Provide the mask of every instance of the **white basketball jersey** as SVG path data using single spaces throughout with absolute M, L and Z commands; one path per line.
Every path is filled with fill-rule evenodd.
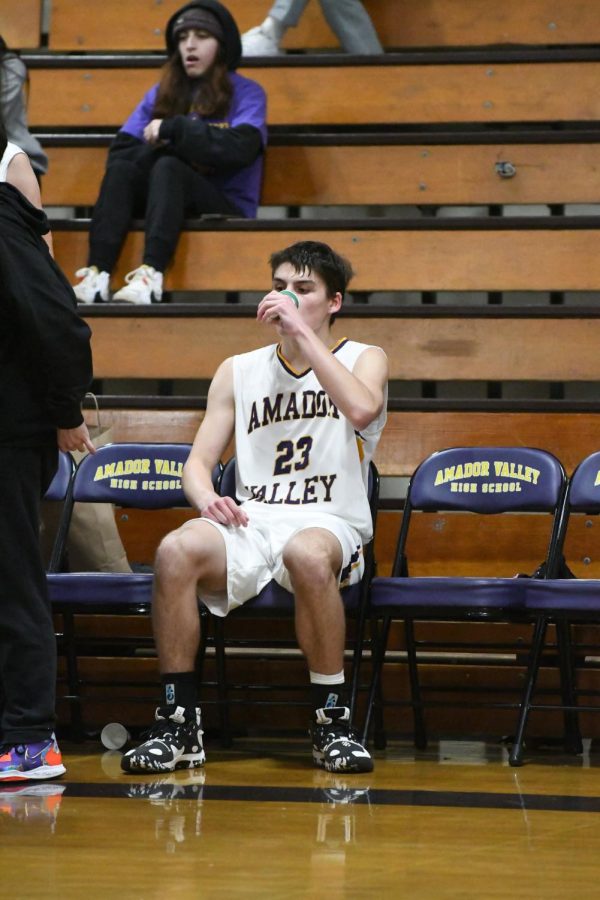
M 293 371 L 282 355 L 278 344 L 233 357 L 233 375 L 236 429 L 237 493 L 240 500 L 259 503 L 280 511 L 324 512 L 340 517 L 354 527 L 365 541 L 371 537 L 371 519 L 367 495 L 368 467 L 386 420 L 386 403 L 378 417 L 359 434 L 350 423 L 337 409 L 319 383 L 312 369 L 300 373 Z M 357 359 L 370 346 L 343 338 L 331 351 L 348 370 L 352 371 Z

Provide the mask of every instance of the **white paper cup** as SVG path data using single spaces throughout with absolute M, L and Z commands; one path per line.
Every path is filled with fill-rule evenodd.
M 282 294 L 288 296 L 291 298 L 297 308 L 299 308 L 299 299 L 295 293 L 289 290 L 285 289 L 279 292 Z
M 131 739 L 126 727 L 119 723 L 113 722 L 106 725 L 102 730 L 100 737 L 102 745 L 108 750 L 119 750 Z

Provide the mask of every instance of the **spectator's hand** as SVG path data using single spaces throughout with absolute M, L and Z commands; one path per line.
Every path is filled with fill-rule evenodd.
M 156 144 L 160 142 L 159 133 L 160 127 L 162 123 L 163 119 L 152 119 L 144 129 L 144 139 L 151 144 Z
M 91 454 L 95 453 L 95 448 L 91 440 L 86 423 L 83 423 L 76 428 L 70 429 L 57 429 L 57 440 L 59 449 L 66 452 L 71 451 L 83 451 L 88 450 Z
M 223 525 L 247 526 L 248 522 L 248 517 L 241 507 L 230 497 L 221 497 L 216 494 L 204 505 L 200 508 L 201 517 L 209 519 Z

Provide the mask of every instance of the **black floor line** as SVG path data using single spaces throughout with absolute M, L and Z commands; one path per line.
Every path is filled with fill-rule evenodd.
M 517 794 L 485 792 L 410 790 L 369 788 L 364 777 L 354 775 L 354 785 L 350 779 L 344 781 L 342 787 L 333 780 L 330 788 L 193 784 L 183 784 L 167 780 L 167 778 L 101 783 L 73 782 L 53 782 L 63 797 L 119 799 L 183 800 L 230 801 L 280 803 L 319 803 L 328 802 L 369 805 L 451 808 L 534 810 L 559 812 L 600 813 L 600 797 L 561 795 Z M 0 793 L 33 793 L 40 785 L 0 784 Z M 45 783 L 46 791 L 51 792 L 51 783 Z

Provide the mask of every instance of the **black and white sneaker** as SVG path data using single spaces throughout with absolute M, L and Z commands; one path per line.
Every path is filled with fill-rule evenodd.
M 310 729 L 313 742 L 313 760 L 317 766 L 321 767 L 331 772 L 370 772 L 373 768 L 373 760 L 369 753 L 360 743 L 350 726 L 350 711 L 346 706 L 316 709 L 316 718 Z
M 178 706 L 173 710 L 169 708 L 158 708 L 155 714 L 156 722 L 148 733 L 146 741 L 139 746 L 126 752 L 121 759 L 121 769 L 126 772 L 170 772 L 180 768 L 197 768 L 205 764 L 205 753 L 203 747 L 200 709 L 187 709 Z
M 323 789 L 322 792 L 324 799 L 331 805 L 337 807 L 350 805 L 354 803 L 365 803 L 369 806 L 369 787 L 353 788 L 344 782 L 338 782 L 335 786 Z
M 202 794 L 206 775 L 203 769 L 193 769 L 186 772 L 171 773 L 158 778 L 146 779 L 142 782 L 132 783 L 124 786 L 125 796 L 138 799 L 145 798 L 156 804 L 169 805 L 180 800 L 202 800 Z

